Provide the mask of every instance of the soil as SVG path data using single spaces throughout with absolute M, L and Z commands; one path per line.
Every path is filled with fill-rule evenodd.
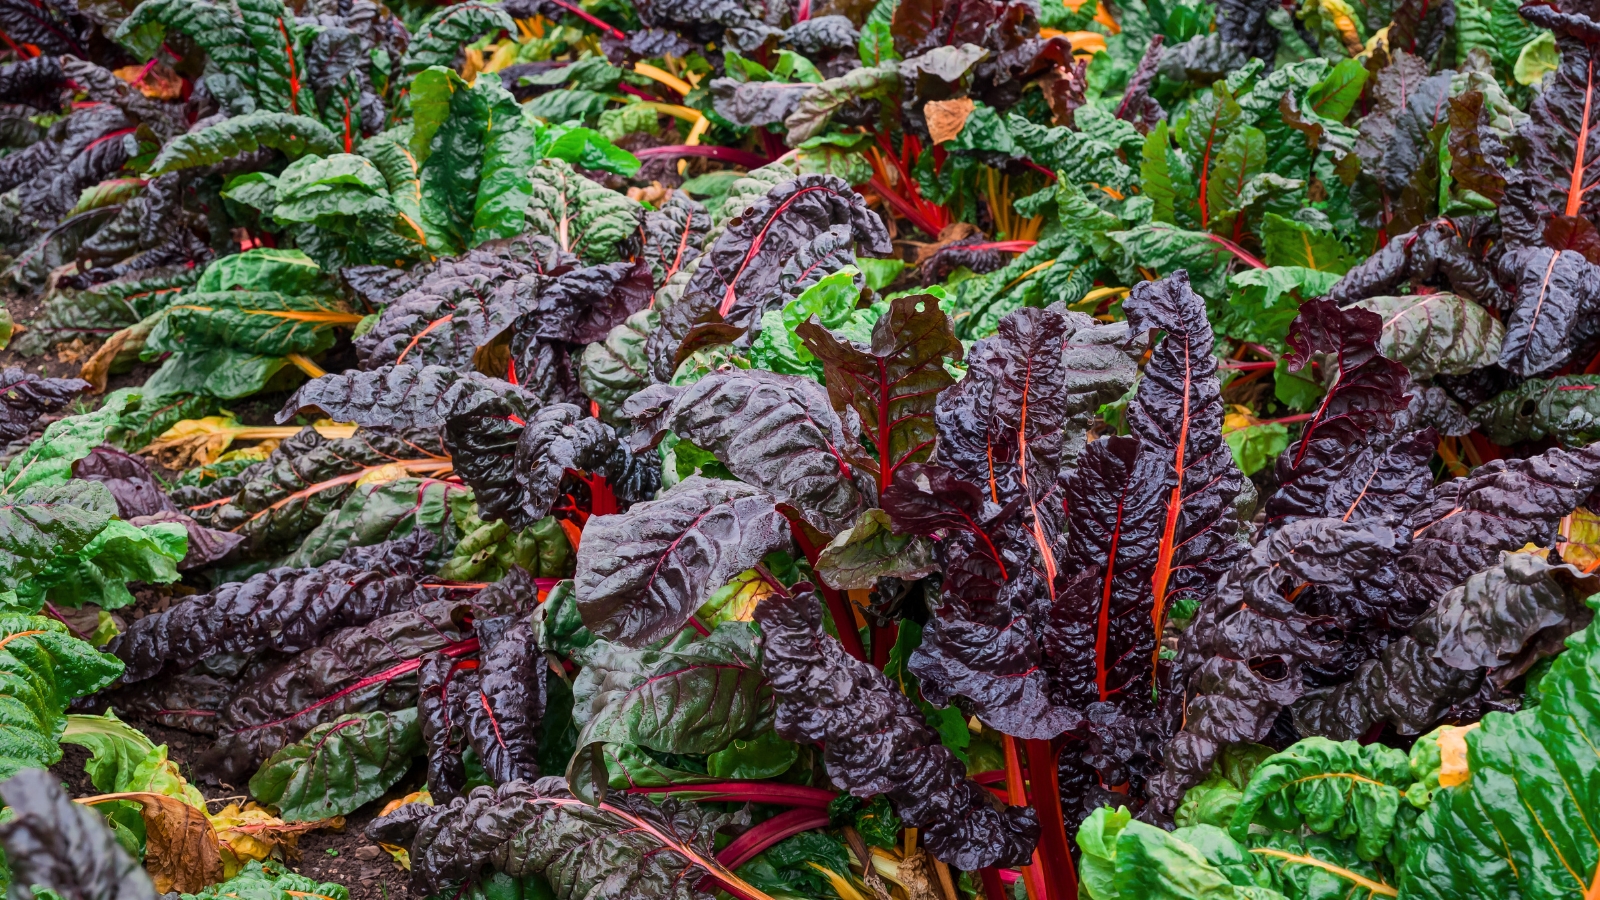
M 412 893 L 408 872 L 364 834 L 364 830 L 387 802 L 421 788 L 425 780 L 421 762 L 388 793 L 347 816 L 342 830 L 319 829 L 300 836 L 296 854 L 288 854 L 283 861 L 291 870 L 317 880 L 335 882 L 349 889 L 351 900 L 422 900 L 422 893 Z M 213 812 L 229 802 L 243 802 L 246 791 L 244 786 L 206 784 L 192 764 L 208 743 L 207 737 L 136 720 L 134 724 L 156 743 L 168 746 L 169 759 L 177 762 L 184 777 L 201 790 Z M 77 798 L 98 794 L 84 769 L 89 753 L 79 746 L 63 745 L 63 760 L 51 769 Z

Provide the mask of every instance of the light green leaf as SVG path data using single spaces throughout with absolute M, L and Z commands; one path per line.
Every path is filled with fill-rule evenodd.
M 1263 217 L 1261 232 L 1264 245 L 1264 260 L 1270 266 L 1295 266 L 1343 275 L 1354 263 L 1338 238 L 1330 232 L 1322 231 L 1300 222 L 1268 212 Z
M 1252 475 L 1274 462 L 1288 445 L 1288 431 L 1285 425 L 1277 423 L 1262 423 L 1224 432 L 1224 438 L 1240 470 L 1247 476 Z
M 1513 69 L 1514 79 L 1520 84 L 1527 86 L 1538 84 L 1547 73 L 1554 71 L 1559 67 L 1560 55 L 1555 43 L 1553 31 L 1542 31 L 1537 37 L 1523 47 L 1516 59 Z
M 141 395 L 137 393 L 119 393 L 108 396 L 99 409 L 89 413 L 65 417 L 50 424 L 40 437 L 9 462 L 0 476 L 0 496 L 17 494 L 30 487 L 53 487 L 65 485 L 72 476 L 71 469 L 73 464 L 113 436 L 121 424 L 124 415 L 138 409 Z
M 165 360 L 160 368 L 146 380 L 143 389 L 155 398 L 189 394 L 222 399 L 230 399 L 247 396 L 261 391 L 289 364 L 285 357 L 224 348 L 191 352 L 174 353 Z
M 413 32 L 401 63 L 402 72 L 411 75 L 433 66 L 450 66 L 462 48 L 482 37 L 502 30 L 514 35 L 518 33 L 515 24 L 507 11 L 497 3 L 467 0 L 459 3 L 435 8 Z
M 1363 60 L 1353 58 L 1343 60 L 1336 64 L 1327 76 L 1310 89 L 1305 98 L 1304 109 L 1323 119 L 1341 123 L 1358 102 L 1369 74 Z
M 101 653 L 70 635 L 65 625 L 44 617 L 0 614 L 0 779 L 8 778 L 22 768 L 51 766 L 62 757 L 58 742 L 66 726 L 65 709 L 72 700 L 101 690 L 122 674 L 123 664 L 112 655 Z
M 157 746 L 143 733 L 119 719 L 112 710 L 102 715 L 67 715 L 61 743 L 82 746 L 91 753 L 85 767 L 96 789 L 103 793 L 138 791 L 149 791 L 176 798 L 198 809 L 205 809 L 203 794 L 183 778 L 176 763 L 169 761 L 166 745 Z
M 633 154 L 614 145 L 608 137 L 600 132 L 589 128 L 573 128 L 567 130 L 550 145 L 544 155 L 562 160 L 589 170 L 609 172 L 629 178 L 643 165 Z M 650 114 L 650 123 L 654 124 L 656 112 L 648 107 L 636 107 L 644 110 Z
M 758 780 L 778 777 L 790 768 L 799 757 L 799 746 L 780 737 L 773 731 L 766 731 L 748 739 L 735 739 L 724 749 L 707 755 L 708 775 L 724 779 Z

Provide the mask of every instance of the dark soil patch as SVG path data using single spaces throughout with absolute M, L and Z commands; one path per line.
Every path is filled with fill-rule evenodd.
M 387 802 L 423 787 L 423 770 L 420 764 L 385 796 L 368 804 L 346 817 L 343 830 L 319 829 L 300 836 L 296 853 L 286 854 L 284 861 L 292 870 L 315 879 L 337 883 L 349 888 L 351 900 L 421 900 L 423 894 L 411 892 L 409 873 L 363 834 L 367 826 Z M 198 777 L 193 764 L 211 740 L 207 737 L 146 722 L 132 722 L 157 744 L 167 744 L 169 759 L 177 763 L 185 778 L 201 790 L 213 812 L 230 802 L 244 802 L 247 791 L 243 785 L 208 785 Z M 64 782 L 74 798 L 98 794 L 84 768 L 90 754 L 79 746 L 63 745 L 64 757 L 51 771 Z

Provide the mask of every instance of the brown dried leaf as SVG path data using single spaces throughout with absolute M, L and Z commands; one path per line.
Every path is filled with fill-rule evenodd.
M 89 805 L 116 800 L 129 800 L 139 803 L 146 830 L 145 866 L 158 892 L 196 893 L 209 885 L 224 880 L 219 840 L 205 812 L 178 799 L 154 792 L 122 792 L 100 795 L 79 801 Z
M 80 368 L 80 377 L 89 382 L 93 393 L 104 393 L 107 388 L 109 371 L 116 358 L 132 334 L 132 328 L 125 328 L 115 333 L 100 346 Z
M 930 101 L 924 105 L 924 113 L 932 140 L 936 145 L 957 138 L 975 107 L 974 103 L 968 96 L 954 99 L 939 101 Z

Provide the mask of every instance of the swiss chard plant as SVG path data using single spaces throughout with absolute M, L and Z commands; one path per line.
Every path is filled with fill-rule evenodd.
M 0 673 L 6 679 L 0 829 L 14 887 L 74 896 L 346 896 L 285 869 L 302 834 L 360 815 L 390 892 L 410 896 L 937 900 L 1594 896 L 1594 596 L 1600 593 L 1600 207 L 1593 196 L 1595 12 L 1564 0 L 1399 0 L 711 2 L 254 0 L 0 1 L 0 235 L 13 302 L 0 336 Z M 82 748 L 93 793 L 72 804 L 38 768 L 63 765 L 63 743 Z M 201 736 L 194 752 L 143 735 L 159 725 Z

